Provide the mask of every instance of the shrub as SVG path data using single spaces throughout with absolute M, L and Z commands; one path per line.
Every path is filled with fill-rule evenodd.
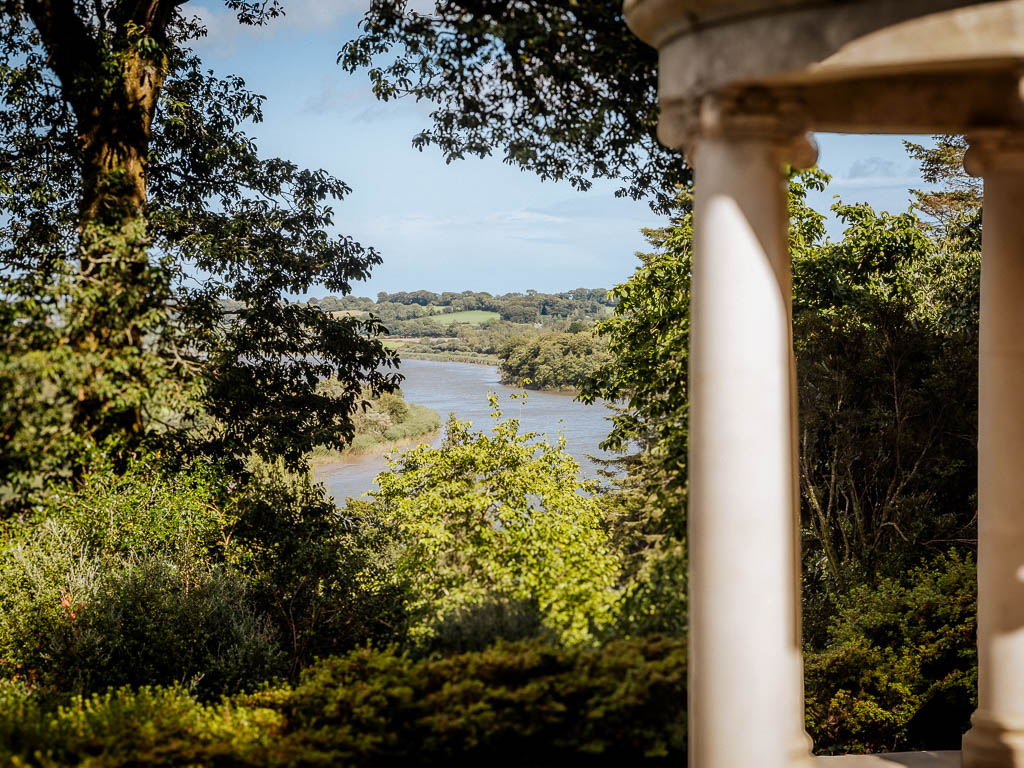
M 380 646 L 400 640 L 405 632 L 404 592 L 389 579 L 394 534 L 376 518 L 369 504 L 354 501 L 344 510 L 339 510 L 320 485 L 315 485 L 306 477 L 290 475 L 273 466 L 256 467 L 235 500 L 237 520 L 233 529 L 231 566 L 245 578 L 247 593 L 255 609 L 272 621 L 289 660 L 288 670 L 292 675 L 315 658 L 340 653 L 368 644 Z
M 8 545 L 0 552 L 0 674 L 22 676 L 40 684 L 64 690 L 91 691 L 111 685 L 184 682 L 207 696 L 252 685 L 279 671 L 281 654 L 271 625 L 254 612 L 242 579 L 225 564 L 234 516 L 221 505 L 226 493 L 212 469 L 200 464 L 170 476 L 163 473 L 150 461 L 139 461 L 120 476 L 104 466 L 89 473 L 77 490 L 51 493 L 36 519 L 10 529 Z
M 324 661 L 307 671 L 298 687 L 269 688 L 213 704 L 202 704 L 180 687 L 115 691 L 72 699 L 58 707 L 31 693 L 24 685 L 0 682 L 0 763 L 55 768 L 72 765 L 93 768 L 144 765 L 304 766 L 480 765 L 521 766 L 670 764 L 685 762 L 685 645 L 679 641 L 655 637 L 613 643 L 601 650 L 561 649 L 535 640 L 442 659 L 413 660 L 396 652 L 365 649 Z
M 403 420 L 395 423 L 383 434 L 387 440 L 399 440 L 428 435 L 440 429 L 440 418 L 437 412 L 424 406 L 410 404 Z
M 406 403 L 401 392 L 385 393 L 374 399 L 369 391 L 363 391 L 363 399 L 352 415 L 355 434 L 343 451 L 318 445 L 312 452 L 309 458 L 319 462 L 336 460 L 347 452 L 362 453 L 380 449 L 389 443 L 432 434 L 441 428 L 440 417 L 437 412 L 424 406 Z M 321 383 L 324 390 L 330 392 L 337 386 L 331 379 Z
M 266 745 L 282 725 L 282 716 L 271 708 L 242 701 L 203 705 L 181 687 L 128 689 L 72 698 L 62 706 L 55 706 L 28 691 L 25 686 L 0 680 L 0 764 L 16 766 L 110 768 L 117 766 L 163 765 L 222 765 L 245 766 L 274 765 Z
M 558 648 L 539 640 L 494 646 L 482 652 L 415 661 L 391 652 L 358 651 L 344 657 L 331 659 L 309 670 L 284 705 L 289 733 L 285 740 L 292 752 L 321 752 L 346 765 L 420 765 L 481 764 L 512 766 L 559 765 L 572 758 L 573 764 L 632 765 L 646 758 L 685 759 L 686 653 L 683 641 L 652 637 L 640 640 L 612 642 L 600 650 Z
M 390 533 L 359 505 L 342 514 L 317 485 L 262 464 L 236 483 L 228 481 L 218 469 L 198 463 L 170 472 L 149 457 L 131 464 L 122 475 L 104 466 L 88 474 L 77 488 L 53 490 L 33 520 L 11 525 L 0 553 L 0 675 L 19 675 L 61 690 L 92 691 L 108 686 L 183 683 L 205 697 L 250 687 L 277 674 L 296 673 L 315 656 L 339 653 L 367 643 L 385 644 L 401 638 L 404 632 L 403 596 L 388 582 Z
M 976 572 L 972 559 L 950 552 L 909 573 L 905 581 L 883 580 L 877 588 L 859 587 L 840 600 L 839 612 L 829 632 L 829 645 L 824 651 L 808 654 L 806 662 L 806 722 L 819 751 L 829 753 L 958 748 L 976 704 L 977 667 L 976 636 Z
M 484 650 L 500 640 L 512 642 L 534 638 L 542 638 L 551 642 L 557 642 L 557 635 L 549 628 L 544 626 L 542 615 L 536 601 L 511 599 L 494 596 L 481 602 L 460 606 L 445 614 L 430 627 L 429 640 L 420 650 L 429 653 L 461 653 Z

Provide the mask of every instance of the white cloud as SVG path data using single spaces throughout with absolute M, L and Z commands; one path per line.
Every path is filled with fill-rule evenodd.
M 482 215 L 457 214 L 453 215 L 433 215 L 425 213 L 411 213 L 398 217 L 393 216 L 373 217 L 365 222 L 372 231 L 407 240 L 463 239 L 518 240 L 560 242 L 568 240 L 572 236 L 571 220 L 524 209 L 514 209 L 494 212 Z
M 347 113 L 355 109 L 366 109 L 377 104 L 377 100 L 368 86 L 361 82 L 355 87 L 351 85 L 351 79 L 347 80 L 349 86 L 343 87 L 341 78 L 331 75 L 325 75 L 321 79 L 319 88 L 307 96 L 303 104 L 302 113 L 307 114 L 322 115 L 334 113 Z
M 388 251 L 401 250 L 386 246 L 390 243 L 421 243 L 431 251 L 445 243 L 459 243 L 466 247 L 471 243 L 489 244 L 506 243 L 510 248 L 512 243 L 544 244 L 559 247 L 560 258 L 570 258 L 577 249 L 583 254 L 592 253 L 595 245 L 605 240 L 614 241 L 635 233 L 650 222 L 624 214 L 620 217 L 606 217 L 598 206 L 589 215 L 579 211 L 566 215 L 529 208 L 508 209 L 479 214 L 463 213 L 440 215 L 423 212 L 411 212 L 401 216 L 374 216 L 364 219 L 361 224 L 369 234 L 367 241 L 379 243 Z M 591 247 L 579 249 L 583 242 L 588 242 Z M 586 233 L 581 238 L 581 226 Z
M 207 29 L 207 37 L 192 42 L 192 47 L 202 56 L 230 57 L 276 38 L 293 38 L 297 45 L 305 35 L 315 32 L 336 33 L 338 49 L 355 34 L 355 25 L 370 7 L 370 0 L 279 0 L 286 14 L 273 20 L 261 28 L 239 24 L 235 13 L 226 8 L 222 0 L 197 0 L 182 6 L 183 15 L 198 17 Z M 433 0 L 410 0 L 408 9 L 420 13 L 430 13 L 434 6 Z M 367 119 L 375 119 L 371 113 Z
M 920 177 L 913 175 L 903 176 L 868 176 L 837 178 L 832 179 L 830 186 L 838 188 L 853 189 L 870 189 L 903 188 L 908 189 L 912 187 L 918 188 L 924 186 Z
M 845 177 L 834 177 L 831 184 L 838 188 L 859 189 L 907 188 L 921 185 L 921 179 L 912 165 L 877 156 L 870 156 L 857 159 L 851 166 Z
M 214 49 L 220 55 L 237 53 L 238 45 L 271 39 L 282 34 L 304 33 L 314 30 L 329 30 L 338 26 L 343 22 L 357 19 L 364 14 L 369 5 L 368 0 L 280 0 L 285 14 L 262 27 L 245 26 L 239 23 L 236 14 L 215 0 L 204 0 L 184 6 L 183 11 L 187 16 L 190 12 L 201 20 L 207 29 L 207 37 L 196 44 L 197 49 Z
M 415 114 L 425 118 L 433 108 L 432 102 L 405 97 L 385 102 L 378 100 L 374 94 L 367 78 L 358 75 L 355 79 L 339 71 L 335 73 L 323 76 L 318 87 L 306 97 L 300 110 L 302 114 L 319 116 L 330 115 L 341 115 L 349 117 L 352 121 L 370 123 L 394 119 L 398 115 Z
M 900 171 L 896 162 L 888 159 L 877 156 L 866 157 L 858 158 L 851 166 L 848 173 L 848 177 L 853 178 L 876 177 L 893 177 L 899 175 Z
M 281 20 L 282 26 L 305 30 L 332 27 L 344 18 L 355 16 L 362 16 L 369 7 L 369 3 L 364 0 L 280 0 L 281 4 L 285 10 L 285 18 Z

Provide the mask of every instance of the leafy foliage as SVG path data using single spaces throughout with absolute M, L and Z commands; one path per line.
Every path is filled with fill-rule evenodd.
M 261 97 L 247 90 L 240 78 L 220 79 L 205 70 L 186 45 L 205 31 L 171 0 L 68 2 L 10 0 L 0 21 L 0 290 L 6 300 L 0 315 L 0 484 L 18 501 L 43 478 L 73 473 L 84 450 L 95 443 L 124 452 L 143 443 L 164 445 L 187 454 L 283 456 L 294 467 L 314 444 L 342 445 L 353 434 L 349 415 L 364 383 L 379 392 L 395 386 L 394 355 L 372 338 L 381 328 L 374 318 L 331 317 L 314 307 L 283 302 L 282 293 L 304 291 L 316 282 L 345 295 L 381 258 L 348 238 L 327 234 L 334 218 L 330 202 L 345 197 L 348 187 L 322 170 L 304 170 L 284 160 L 261 158 L 242 125 L 261 119 Z M 276 4 L 230 1 L 244 23 L 263 23 L 280 12 Z M 316 381 L 333 374 L 347 385 L 332 398 L 316 391 Z
M 629 473 L 616 490 L 602 498 L 602 506 L 624 560 L 627 588 L 620 607 L 619 623 L 625 633 L 659 631 L 683 636 L 687 625 L 685 537 L 686 532 L 685 505 L 688 403 L 687 386 L 692 220 L 686 195 L 679 200 L 680 212 L 668 228 L 643 232 L 656 251 L 638 255 L 641 265 L 628 282 L 614 288 L 610 294 L 617 302 L 612 316 L 595 327 L 596 333 L 607 339 L 611 359 L 595 369 L 581 384 L 580 399 L 592 403 L 598 398 L 625 404 L 615 409 L 611 431 L 602 448 L 622 453 L 640 449 L 622 462 Z
M 581 399 L 589 403 L 601 397 L 609 401 L 625 401 L 626 407 L 615 415 L 611 432 L 601 448 L 621 452 L 637 442 L 660 458 L 670 486 L 685 482 L 687 404 L 687 370 L 689 327 L 688 299 L 690 290 L 692 219 L 687 196 L 679 199 L 680 213 L 666 229 L 644 230 L 645 238 L 658 250 L 650 254 L 637 254 L 642 264 L 628 282 L 614 288 L 610 293 L 617 302 L 611 317 L 595 326 L 596 334 L 607 338 L 612 359 L 597 368 L 581 386 Z
M 828 753 L 890 751 L 921 749 L 957 749 L 976 705 L 977 670 L 976 627 L 976 572 L 973 560 L 951 553 L 938 556 L 899 579 L 883 579 L 876 587 L 858 586 L 841 598 L 826 650 L 808 655 L 806 666 L 807 723 L 818 750 Z
M 260 465 L 247 480 L 237 501 L 239 518 L 233 530 L 234 553 L 231 566 L 245 577 L 247 594 L 256 609 L 274 625 L 288 661 L 287 672 L 293 676 L 313 659 L 367 645 L 380 646 L 403 640 L 406 623 L 403 587 L 391 576 L 394 566 L 391 552 L 393 537 L 390 529 L 371 511 L 358 504 L 342 512 L 319 485 L 313 485 L 307 477 L 286 474 L 277 465 Z
M 579 478 L 578 464 L 564 451 L 564 440 L 554 446 L 531 433 L 518 434 L 518 419 L 502 420 L 496 397 L 492 397 L 493 433 L 473 432 L 470 424 L 450 419 L 441 448 L 421 446 L 405 453 L 377 478 L 380 488 L 373 498 L 380 520 L 394 528 L 401 547 L 394 575 L 409 585 L 410 638 L 428 644 L 439 626 L 496 601 L 533 607 L 542 625 L 566 644 L 590 642 L 611 619 L 619 564 L 607 543 L 590 485 Z
M 243 579 L 226 564 L 235 518 L 226 508 L 210 503 L 227 495 L 217 474 L 204 466 L 166 479 L 149 463 L 141 463 L 122 476 L 101 467 L 92 472 L 77 493 L 54 492 L 34 522 L 12 528 L 0 564 L 0 672 L 59 690 L 92 691 L 111 685 L 182 682 L 207 695 L 258 683 L 281 670 L 282 654 L 273 628 L 247 597 Z
M 797 255 L 794 261 L 794 331 L 799 380 L 801 474 L 806 524 L 810 533 L 805 546 L 810 579 L 825 578 L 841 589 L 888 574 L 897 574 L 928 552 L 944 551 L 952 542 L 973 543 L 976 476 L 976 324 L 950 324 L 946 319 L 963 308 L 949 303 L 944 271 L 970 262 L 970 258 L 940 262 L 934 245 L 911 215 L 877 214 L 864 204 L 835 208 L 848 224 L 843 241 Z
M 403 594 L 385 588 L 365 589 L 358 578 L 373 573 L 383 583 L 390 564 L 383 555 L 389 538 L 371 515 L 341 515 L 319 487 L 268 466 L 259 467 L 238 482 L 217 467 L 196 463 L 172 472 L 152 458 L 130 463 L 121 472 L 101 464 L 86 472 L 77 488 L 58 487 L 50 491 L 31 519 L 7 523 L 0 565 L 0 676 L 18 677 L 53 690 L 98 691 L 110 686 L 182 683 L 204 698 L 252 686 L 277 674 L 296 673 L 315 656 L 341 652 L 369 643 L 383 644 L 401 638 Z
M 685 740 L 685 645 L 679 641 L 653 638 L 611 643 L 600 650 L 561 649 L 539 642 L 500 644 L 479 653 L 413 663 L 396 655 L 358 652 L 311 669 L 288 702 L 287 714 L 299 737 L 322 751 L 332 747 L 338 757 L 359 764 L 414 758 L 419 764 L 475 763 L 481 759 L 501 765 L 556 765 L 568 758 L 588 764 L 618 764 L 650 758 L 682 756 Z
M 577 388 L 597 367 L 607 363 L 609 357 L 604 340 L 585 330 L 576 332 L 544 334 L 536 337 L 520 337 L 509 340 L 499 349 L 499 367 L 503 383 L 520 385 L 530 389 L 558 389 Z
M 964 164 L 967 142 L 963 136 L 939 135 L 932 137 L 933 146 L 928 147 L 908 141 L 904 143 L 911 157 L 919 161 L 923 180 L 927 183 L 940 186 L 937 190 L 912 190 L 919 208 L 941 239 L 960 240 L 963 248 L 969 251 L 980 251 L 980 228 L 983 193 L 983 181 L 979 178 L 972 177 L 965 171 Z
M 621 462 L 629 472 L 616 491 L 601 500 L 625 558 L 628 588 L 621 606 L 620 621 L 625 632 L 657 631 L 682 634 L 686 627 L 686 465 L 688 445 L 688 384 L 689 304 L 692 264 L 692 215 L 690 195 L 682 191 L 676 202 L 677 212 L 668 228 L 644 231 L 655 252 L 638 254 L 641 265 L 627 283 L 617 286 L 610 294 L 616 304 L 612 316 L 596 325 L 596 332 L 607 339 L 611 358 L 582 382 L 580 398 L 588 403 L 600 398 L 625 404 L 613 416 L 613 428 L 601 447 L 629 455 Z M 805 205 L 807 189 L 823 187 L 825 177 L 819 170 L 796 175 L 790 182 L 791 247 L 795 252 L 822 235 L 822 218 Z
M 539 641 L 500 645 L 479 653 L 415 661 L 390 651 L 361 650 L 311 667 L 297 688 L 273 688 L 214 704 L 199 704 L 181 689 L 122 690 L 74 700 L 57 710 L 18 685 L 0 683 L 0 760 L 48 767 L 82 765 L 94 768 L 144 764 L 317 765 L 373 766 L 405 762 L 420 765 L 470 765 L 482 761 L 502 766 L 578 764 L 582 765 L 663 764 L 685 756 L 685 646 L 679 641 L 649 638 L 611 643 L 601 651 L 557 648 Z
M 273 765 L 266 743 L 280 728 L 284 718 L 270 707 L 239 702 L 201 703 L 182 687 L 122 689 L 72 699 L 59 707 L 23 685 L 0 680 L 0 759 L 4 764 L 51 768 L 59 766 L 86 766 L 90 768 L 118 768 L 131 765 L 204 765 L 224 761 L 243 766 Z
M 823 216 L 807 208 L 807 190 L 823 188 L 828 177 L 817 170 L 794 176 L 790 184 L 790 248 L 793 260 L 794 338 L 798 368 L 800 467 L 805 533 L 805 624 L 810 640 L 821 645 L 834 598 L 850 587 L 904 571 L 926 554 L 973 543 L 976 412 L 977 255 L 948 239 L 936 242 L 912 215 L 877 214 L 865 205 L 836 205 L 834 209 L 848 224 L 843 239 L 832 244 L 824 239 Z M 596 328 L 608 338 L 613 361 L 599 369 L 583 389 L 584 398 L 626 399 L 606 446 L 621 451 L 636 443 L 642 452 L 624 460 L 631 476 L 604 503 L 625 544 L 626 564 L 639 602 L 625 612 L 641 627 L 657 616 L 653 606 L 672 604 L 668 594 L 658 598 L 645 584 L 662 584 L 667 591 L 682 589 L 687 436 L 686 391 L 691 230 L 689 214 L 684 212 L 668 229 L 647 233 L 658 252 L 640 256 L 643 263 L 629 283 L 614 290 L 619 302 L 611 317 Z M 674 548 L 675 567 L 661 557 L 665 547 Z M 676 626 L 684 626 L 685 606 L 678 604 Z
M 427 436 L 437 432 L 441 425 L 440 417 L 437 412 L 423 406 L 406 402 L 400 390 L 383 393 L 376 397 L 366 388 L 351 415 L 355 435 L 344 451 L 359 452 L 377 450 L 392 443 L 410 438 Z M 311 464 L 336 460 L 344 453 L 318 446 L 311 454 Z M 330 390 L 340 385 L 336 380 L 330 379 L 320 383 L 320 390 Z
M 344 46 L 337 59 L 349 72 L 367 66 L 376 96 L 385 100 L 406 96 L 433 102 L 432 125 L 414 138 L 414 146 L 438 145 L 448 162 L 470 155 L 485 156 L 496 150 L 504 153 L 504 161 L 537 173 L 542 179 L 566 179 L 582 190 L 590 187 L 592 177 L 618 178 L 623 184 L 616 194 L 652 198 L 655 206 L 665 210 L 671 203 L 673 188 L 690 180 L 680 158 L 658 143 L 656 135 L 657 112 L 656 52 L 635 38 L 624 22 L 621 3 L 616 0 L 579 3 L 574 0 L 498 2 L 494 0 L 439 0 L 429 16 L 408 10 L 408 0 L 375 0 L 361 23 L 362 35 Z

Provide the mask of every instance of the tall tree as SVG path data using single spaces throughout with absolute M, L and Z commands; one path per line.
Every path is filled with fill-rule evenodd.
M 910 156 L 919 162 L 922 178 L 933 189 L 913 190 L 917 207 L 925 216 L 927 221 L 937 232 L 940 237 L 955 237 L 968 240 L 967 246 L 980 250 L 980 219 L 983 194 L 983 183 L 981 179 L 970 176 L 964 168 L 964 158 L 967 148 L 967 140 L 962 136 L 938 135 L 933 137 L 931 147 L 905 140 L 904 144 Z
M 470 155 L 485 156 L 495 151 L 504 153 L 504 160 L 548 179 L 566 179 L 582 190 L 590 187 L 592 178 L 614 178 L 623 183 L 617 194 L 649 198 L 658 210 L 670 208 L 676 186 L 689 182 L 689 172 L 679 156 L 657 143 L 657 52 L 634 37 L 625 24 L 621 0 L 437 0 L 432 13 L 422 14 L 410 9 L 408 0 L 374 0 L 361 25 L 362 35 L 344 46 L 337 59 L 348 71 L 367 66 L 378 99 L 409 97 L 433 102 L 432 125 L 414 138 L 414 146 L 438 145 L 448 162 Z
M 349 238 L 328 233 L 334 216 L 329 202 L 343 198 L 350 188 L 323 170 L 304 170 L 285 160 L 261 158 L 242 124 L 261 119 L 262 98 L 246 89 L 242 79 L 214 77 L 187 46 L 206 30 L 182 12 L 183 0 L 3 0 L 0 19 L 0 289 L 6 300 L 0 315 L 0 485 L 12 489 L 75 465 L 86 446 L 104 444 L 124 451 L 147 442 L 225 455 L 284 455 L 294 466 L 313 443 L 341 444 L 351 433 L 350 415 L 364 383 L 377 390 L 393 387 L 396 376 L 380 370 L 396 361 L 373 337 L 380 329 L 378 322 L 328 316 L 316 307 L 286 303 L 285 292 L 302 292 L 315 282 L 343 295 L 381 259 Z M 265 24 L 282 12 L 276 1 L 224 0 L 243 24 Z M 329 396 L 316 390 L 317 380 L 333 375 L 346 385 Z
M 503 419 L 496 394 L 489 397 L 494 423 L 490 434 L 472 431 L 470 423 L 449 419 L 443 444 L 438 448 L 421 445 L 391 463 L 391 471 L 380 474 L 373 505 L 380 520 L 395 532 L 398 546 L 392 578 L 408 586 L 411 640 L 428 644 L 439 634 L 484 633 L 500 631 L 499 626 L 540 629 L 567 644 L 593 642 L 609 625 L 617 595 L 618 560 L 610 549 L 590 483 L 581 478 L 578 464 L 565 452 L 564 437 L 554 446 L 534 433 L 520 433 L 518 419 Z
M 902 571 L 925 556 L 959 545 L 970 546 L 975 538 L 977 326 L 960 316 L 962 294 L 950 284 L 971 285 L 976 255 L 968 253 L 949 258 L 913 215 L 877 213 L 866 205 L 835 205 L 834 209 L 847 225 L 843 240 L 799 253 L 794 259 L 794 337 L 798 367 L 800 469 L 806 531 L 807 578 L 823 582 L 825 596 Z
M 848 225 L 840 242 L 826 241 L 823 217 L 806 206 L 808 189 L 823 190 L 827 176 L 814 170 L 792 178 L 790 185 L 790 248 L 793 260 L 794 343 L 798 368 L 800 474 L 804 539 L 806 623 L 811 640 L 822 640 L 836 596 L 856 585 L 900 572 L 927 555 L 955 546 L 970 547 L 973 540 L 976 424 L 977 252 L 952 248 L 930 236 L 914 216 L 879 214 L 864 205 L 835 205 L 834 210 Z M 642 264 L 629 282 L 613 290 L 619 300 L 612 317 L 597 326 L 608 338 L 613 360 L 596 372 L 584 389 L 584 397 L 624 401 L 606 446 L 625 450 L 639 444 L 640 453 L 627 459 L 630 474 L 607 504 L 627 549 L 626 569 L 634 581 L 626 606 L 631 626 L 664 628 L 670 605 L 677 627 L 685 625 L 685 605 L 680 605 L 687 473 L 687 366 L 692 227 L 686 212 L 669 227 L 646 233 L 656 252 L 640 256 Z

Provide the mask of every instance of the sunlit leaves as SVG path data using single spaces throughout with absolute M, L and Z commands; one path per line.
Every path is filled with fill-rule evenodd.
M 496 423 L 491 434 L 473 431 L 469 422 L 448 421 L 445 441 L 439 449 L 421 446 L 392 461 L 391 471 L 379 475 L 375 504 L 383 521 L 396 528 L 402 548 L 397 567 L 399 576 L 410 582 L 413 638 L 424 641 L 450 616 L 498 598 L 534 604 L 545 627 L 566 643 L 591 642 L 612 617 L 618 564 L 600 524 L 600 515 L 589 484 L 580 478 L 578 464 L 565 452 L 562 440 L 555 446 L 529 433 L 519 434 L 517 419 L 502 420 L 496 399 L 492 399 Z

